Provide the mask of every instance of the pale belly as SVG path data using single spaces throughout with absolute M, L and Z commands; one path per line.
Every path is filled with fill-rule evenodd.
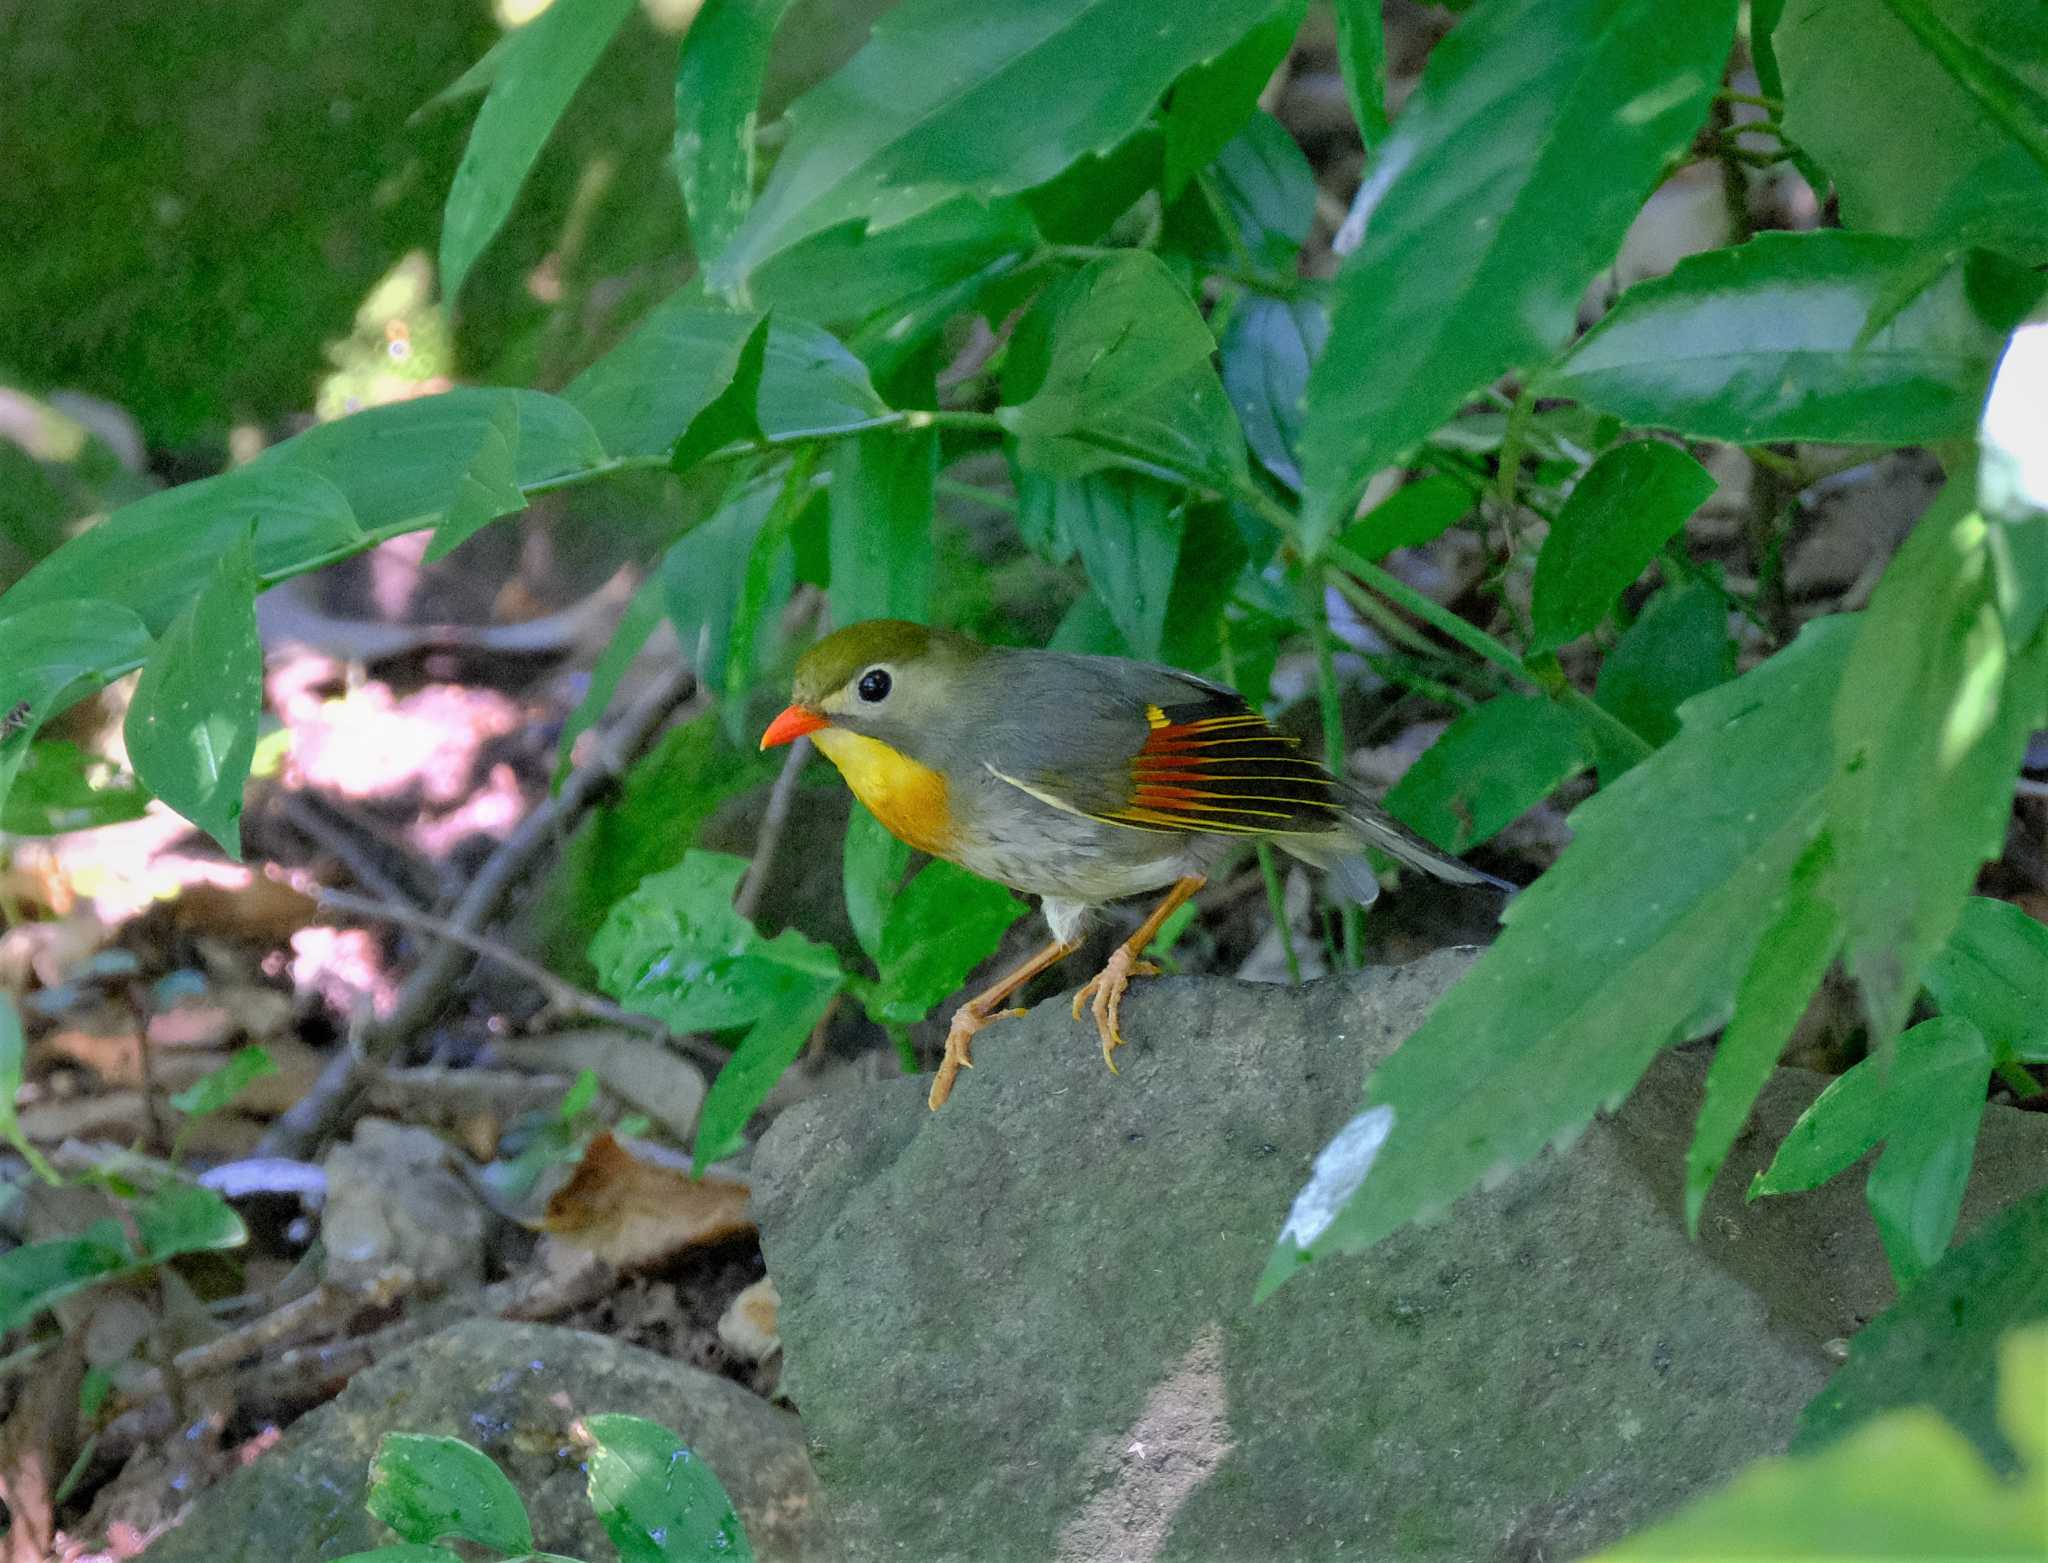
M 1057 810 L 1027 798 L 1032 807 L 998 823 L 960 834 L 973 837 L 972 844 L 957 843 L 945 855 L 969 870 L 1027 894 L 1092 905 L 1158 890 L 1187 875 L 1204 875 L 1237 844 L 1230 838 L 1131 830 Z

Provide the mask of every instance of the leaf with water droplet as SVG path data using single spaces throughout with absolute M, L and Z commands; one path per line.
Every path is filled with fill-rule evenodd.
M 624 1563 L 697 1563 L 716 1558 L 731 1563 L 752 1563 L 753 1553 L 733 1504 L 715 1475 L 672 1432 L 650 1421 L 627 1414 L 589 1416 L 584 1423 L 592 1445 L 587 1463 L 589 1500 Z

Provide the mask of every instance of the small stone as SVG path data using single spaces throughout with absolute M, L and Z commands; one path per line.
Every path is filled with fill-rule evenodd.
M 395 1268 L 408 1272 L 416 1289 L 426 1294 L 479 1287 L 484 1271 L 485 1212 L 450 1164 L 448 1147 L 430 1131 L 377 1118 L 365 1118 L 357 1124 L 352 1141 L 332 1147 L 323 1163 L 328 1193 L 321 1226 L 329 1282 L 355 1291 L 381 1287 Z
M 766 1361 L 782 1348 L 778 1324 L 780 1301 L 773 1279 L 764 1278 L 751 1284 L 736 1295 L 717 1324 L 719 1340 L 739 1359 L 755 1363 Z

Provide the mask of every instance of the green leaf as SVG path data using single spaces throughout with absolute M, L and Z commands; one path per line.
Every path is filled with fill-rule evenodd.
M 520 187 L 572 97 L 633 7 L 633 0 L 556 0 L 507 41 L 453 180 L 445 207 L 439 265 L 443 299 L 456 301 L 470 269 L 510 214 Z
M 1999 1344 L 2014 1329 L 2048 1320 L 2048 1187 L 2025 1196 L 1972 1232 L 1895 1303 L 1852 1338 L 1848 1359 L 1802 1413 L 1792 1448 L 1801 1454 L 1827 1448 L 1886 1413 L 1912 1405 L 1930 1407 L 1960 1429 L 1995 1468 L 2012 1470 L 2016 1451 L 2001 1431 L 1992 1392 Z
M 1386 808 L 1432 842 L 1452 852 L 1462 852 L 1492 837 L 1589 764 L 1583 727 L 1579 717 L 1545 698 L 1504 694 L 1463 712 L 1406 772 L 1384 798 Z
M 1611 448 L 1581 477 L 1561 508 L 1539 555 L 1533 581 L 1531 653 L 1551 651 L 1599 626 L 1622 591 L 1632 584 L 1664 545 L 1719 486 L 1703 466 L 1683 449 L 1655 440 L 1639 440 Z
M 1656 0 L 1508 0 L 1476 9 L 1432 51 L 1420 85 L 1369 165 L 1360 205 L 1364 241 L 1340 272 L 1330 342 L 1311 379 L 1303 454 L 1308 480 L 1303 542 L 1312 556 L 1343 523 L 1366 479 L 1447 419 L 1473 390 L 1512 366 L 1538 364 L 1570 338 L 1582 289 L 1614 256 L 1644 200 L 1701 125 L 1732 45 L 1737 6 L 1724 0 L 1673 7 Z
M 1047 244 L 1092 244 L 1098 242 L 1141 199 L 1156 188 L 1163 178 L 1164 134 L 1156 125 L 1145 125 L 1105 153 L 1084 155 L 1056 177 L 1026 191 L 1014 199 L 1030 216 L 1039 237 Z
M 1903 271 L 1918 264 L 1913 242 L 1874 235 L 1819 231 L 1761 234 L 1738 248 L 1713 250 L 1682 261 L 1670 274 L 1629 288 L 1611 312 L 1534 383 L 1533 394 L 1570 397 L 1633 423 L 1676 430 L 1689 436 L 1747 443 L 1799 439 L 1900 444 L 1972 435 L 2005 338 L 2039 292 L 2038 281 L 2010 276 L 1989 256 L 1951 266 L 1865 342 L 1865 325 Z
M 1830 828 L 1839 850 L 1838 892 L 1848 918 L 1844 962 L 1860 988 L 1878 1047 L 1898 1032 L 1920 987 L 1922 969 L 1949 937 L 1982 861 L 2002 850 L 2012 787 L 2028 735 L 2043 715 L 2048 645 L 2014 657 L 1993 600 L 1985 521 L 1970 510 L 1970 483 L 1958 480 L 1944 490 L 1893 559 L 1864 614 L 1832 718 L 1839 775 L 1829 798 Z
M 736 1028 L 809 1002 L 816 988 L 836 988 L 842 975 L 835 952 L 788 928 L 766 940 L 731 905 L 747 861 L 724 854 L 690 851 L 676 868 L 650 876 L 613 908 L 590 951 L 606 990 L 621 1002 L 680 1031 Z
M 743 476 L 735 482 L 718 510 L 671 546 L 659 566 L 665 601 L 684 654 L 708 688 L 721 688 L 735 619 L 752 552 L 778 498 L 777 484 Z
M 123 822 L 141 817 L 147 810 L 151 797 L 124 773 L 100 782 L 92 773 L 108 768 L 68 741 L 52 740 L 29 745 L 0 812 L 0 834 L 44 836 Z
M 1841 939 L 1841 918 L 1821 884 L 1830 862 L 1822 839 L 1797 868 L 1751 960 L 1735 998 L 1734 1015 L 1714 1053 L 1695 1130 L 1686 1155 L 1686 1217 L 1688 1232 L 1695 1236 L 1706 1196 L 1788 1041 L 1833 960 Z
M 1002 887 L 942 860 L 933 860 L 914 878 L 890 908 L 877 957 L 880 979 L 867 1002 L 871 1017 L 884 1023 L 911 1024 L 923 1019 L 933 1006 L 959 989 L 971 972 L 995 950 L 1006 930 L 1028 910 Z
M 712 306 L 688 289 L 656 306 L 629 337 L 579 375 L 564 392 L 565 399 L 585 414 L 606 449 L 617 455 L 656 455 L 670 452 L 734 383 L 762 317 Z
M 1683 702 L 1735 677 L 1735 646 L 1728 629 L 1729 611 L 1725 597 L 1707 581 L 1696 579 L 1667 584 L 1649 599 L 1639 616 L 1602 661 L 1596 684 L 1596 697 L 1601 705 L 1654 746 L 1663 744 L 1680 731 L 1679 709 Z M 1611 755 L 1601 743 L 1602 730 L 1591 732 L 1604 781 L 1610 784 L 1633 763 L 1633 755 Z
M 492 409 L 488 421 L 482 425 L 455 482 L 444 514 L 436 525 L 423 559 L 428 564 L 437 562 L 494 520 L 524 510 L 526 500 L 517 480 L 516 450 L 519 437 L 517 405 L 503 400 Z
M 1260 94 L 1289 51 L 1308 10 L 1306 0 L 1282 0 L 1266 17 L 1223 53 L 1190 69 L 1175 83 L 1159 121 L 1164 132 L 1163 195 L 1169 201 L 1177 198 L 1195 174 L 1208 165 L 1256 111 Z
M 45 1183 L 54 1185 L 61 1181 L 41 1153 L 28 1138 L 19 1123 L 16 1104 L 23 1078 L 25 1054 L 25 1038 L 18 1011 L 10 994 L 0 990 L 0 1137 L 13 1147 Z
M 250 1045 L 238 1050 L 224 1063 L 190 1086 L 167 1098 L 174 1109 L 189 1117 L 199 1117 L 220 1111 L 227 1107 L 254 1081 L 279 1072 L 269 1052 L 260 1046 Z
M 839 977 L 793 987 L 783 1001 L 753 1024 L 714 1081 L 701 1110 L 693 1153 L 693 1171 L 700 1176 L 706 1167 L 740 1149 L 745 1125 L 803 1048 L 836 999 Z
M 1775 36 L 1783 71 L 1786 133 L 1823 164 L 1835 181 L 1845 225 L 1893 233 L 1940 233 L 1931 221 L 1957 186 L 2011 148 L 2010 132 L 1907 26 L 1887 0 L 1832 0 L 1831 4 L 1790 6 Z M 1949 29 L 1979 57 L 2032 75 L 2036 89 L 2048 78 L 2048 19 L 2031 0 L 1942 0 L 1939 13 Z M 2048 176 L 2032 161 L 2009 165 L 2014 192 L 2038 210 L 2048 201 Z M 1899 104 L 1912 104 L 1912 113 L 1898 113 Z
M 1554 867 L 1506 905 L 1502 936 L 1367 1083 L 1365 1112 L 1334 1142 L 1296 1204 L 1260 1286 L 1267 1293 L 1309 1257 L 1364 1248 L 1426 1212 L 1441 1210 L 1483 1178 L 1503 1176 L 1553 1141 L 1574 1137 L 1602 1106 L 1620 1102 L 1661 1047 L 1712 1030 L 1727 1014 L 1764 927 L 1756 908 L 1775 903 L 1821 827 L 1823 794 L 1834 767 L 1825 719 L 1853 638 L 1853 620 L 1809 624 L 1799 640 L 1744 677 L 1687 703 L 1681 735 L 1573 812 L 1575 838 Z M 1581 953 L 1560 963 L 1561 948 Z
M 349 1554 L 337 1560 L 337 1563 L 464 1563 L 460 1556 L 442 1547 L 409 1543 L 401 1543 Z
M 125 606 L 102 600 L 76 600 L 26 606 L 0 619 L 0 642 L 8 653 L 0 668 L 0 808 L 4 810 L 14 780 L 28 756 L 36 731 L 53 715 L 141 663 L 150 645 L 149 636 L 140 619 Z
M 795 585 L 795 534 L 800 516 L 816 494 L 810 482 L 816 447 L 800 451 L 783 476 L 774 501 L 746 555 L 722 673 L 715 685 L 720 698 L 720 716 L 729 739 L 738 747 L 750 739 L 748 701 L 758 666 L 774 642 L 773 637 Z
M 804 321 L 771 322 L 763 363 L 758 410 L 762 431 L 773 438 L 824 437 L 860 431 L 888 415 L 888 408 L 875 391 L 866 366 L 828 331 Z
M 444 1436 L 386 1433 L 371 1464 L 366 1503 L 372 1514 L 410 1543 L 431 1543 L 448 1537 L 473 1541 L 502 1553 L 521 1554 L 533 1549 L 533 1532 L 517 1490 L 487 1455 L 461 1440 Z
M 2037 1469 L 2019 1482 L 1999 1483 L 1957 1431 L 1925 1408 L 1915 1406 L 1873 1421 L 1835 1447 L 1809 1458 L 1761 1459 L 1720 1491 L 1688 1506 L 1676 1517 L 1598 1555 L 1588 1563 L 1633 1563 L 1644 1560 L 1936 1559 L 2039 1558 L 2048 1520 L 2043 1473 Z M 2048 1369 L 2048 1330 L 2010 1336 L 2003 1346 L 1999 1393 L 2007 1417 L 2029 1429 L 2040 1429 Z
M 0 618 L 33 606 L 89 597 L 116 602 L 133 611 L 153 634 L 161 634 L 211 578 L 217 558 L 254 530 L 257 573 L 274 578 L 361 544 L 362 535 L 345 494 L 315 474 L 257 464 L 163 491 L 113 511 L 105 520 L 65 542 L 0 597 Z
M 587 1460 L 589 1502 L 624 1563 L 751 1563 L 753 1554 L 733 1504 L 714 1474 L 672 1432 L 650 1421 L 628 1415 L 602 1414 L 584 1419 L 593 1444 Z
M 556 763 L 550 778 L 550 794 L 558 793 L 573 767 L 574 748 L 578 739 L 598 722 L 611 702 L 619 684 L 665 614 L 665 599 L 661 576 L 651 573 L 628 605 L 589 678 L 589 685 L 565 722 L 558 742 Z
M 132 1256 L 118 1222 L 109 1217 L 94 1223 L 78 1236 L 23 1244 L 0 1256 L 0 1332 L 12 1330 L 51 1305 L 107 1277 L 123 1273 L 133 1265 Z
M 1974 895 L 1965 901 L 1955 928 L 1944 947 L 1930 960 L 1924 973 L 1925 986 L 1942 1013 L 1969 1019 L 1990 1043 L 1997 1057 L 2048 1063 L 2048 1008 L 2042 1001 L 2048 993 L 2048 928 L 2014 904 Z
M 1074 544 L 1090 583 L 1135 657 L 1156 661 L 1161 654 L 1169 605 L 1186 522 L 1178 491 L 1140 473 L 1109 471 L 1060 480 L 1053 495 L 1058 527 Z
M 845 902 L 850 922 L 864 951 L 879 962 L 883 945 L 883 932 L 909 862 L 911 848 L 888 831 L 858 800 L 853 805 L 843 846 L 843 881 Z
M 1891 11 L 1987 116 L 2028 151 L 2042 171 L 2048 172 L 2048 97 L 2004 63 L 1997 51 L 1959 32 L 1948 19 L 1934 12 L 1923 0 L 1888 0 Z M 2034 23 L 2032 42 L 2038 46 L 2030 57 L 2013 51 L 2038 71 L 2048 62 L 2048 26 L 2042 26 L 2039 11 L 2018 13 Z M 2007 33 L 1996 39 L 1999 48 L 2012 49 L 2017 40 Z
M 157 797 L 211 835 L 235 861 L 241 861 L 240 817 L 261 714 L 263 656 L 255 618 L 256 578 L 249 539 L 245 537 L 221 556 L 212 579 L 163 634 L 143 670 L 124 721 L 124 738 L 136 775 Z
M 788 110 L 789 141 L 745 224 L 711 269 L 713 286 L 732 289 L 772 255 L 817 232 L 859 218 L 880 231 L 961 195 L 1002 196 L 1046 182 L 1085 153 L 1109 151 L 1140 126 L 1169 83 L 1190 67 L 1219 55 L 1271 11 L 1273 0 L 1221 0 L 1191 9 L 1173 0 L 1016 0 L 997 15 L 950 0 L 907 0 L 884 15 L 856 56 Z
M 425 526 L 461 507 L 473 508 L 480 502 L 474 468 L 493 430 L 504 435 L 508 407 L 513 421 L 513 478 L 522 492 L 601 464 L 606 454 L 588 420 L 569 402 L 537 391 L 494 388 L 461 388 L 367 409 L 315 427 L 266 451 L 246 472 L 310 472 L 338 488 L 362 529 L 380 530 L 410 523 Z M 265 566 L 259 527 L 259 569 Z
M 242 1220 L 220 1195 L 199 1185 L 174 1179 L 162 1183 L 132 1209 L 143 1263 L 160 1263 L 184 1254 L 225 1250 L 243 1246 L 248 1235 Z
M 938 447 L 936 430 L 880 431 L 840 441 L 832 453 L 829 497 L 830 602 L 834 624 L 844 626 L 875 617 L 925 622 L 929 615 L 935 569 L 933 533 Z
M 1125 251 L 1097 259 L 1042 297 L 1026 327 L 1043 334 L 1043 374 L 1028 389 L 1028 399 L 999 409 L 997 416 L 1020 441 L 1019 460 L 1061 476 L 1074 476 L 1116 460 L 1116 455 L 1093 446 L 1076 447 L 1071 437 L 1082 433 L 1114 444 L 1117 452 L 1225 478 L 1244 469 L 1243 443 L 1210 360 L 1217 347 L 1199 311 L 1158 258 L 1145 251 Z M 1018 362 L 1039 357 L 1040 346 L 1026 345 Z
M 1255 265 L 1265 267 L 1282 279 L 1291 278 L 1313 227 L 1318 194 L 1314 171 L 1293 136 L 1275 117 L 1260 110 L 1221 150 L 1209 175 L 1226 216 L 1236 230 L 1238 242 Z
M 1399 548 L 1419 546 L 1434 540 L 1473 511 L 1478 501 L 1470 485 L 1446 474 L 1435 473 L 1398 488 L 1342 533 L 1340 545 L 1375 563 Z
M 1252 453 L 1279 480 L 1298 491 L 1301 481 L 1297 450 L 1303 416 L 1302 404 L 1311 366 L 1328 335 L 1328 316 L 1320 301 L 1306 296 L 1283 300 L 1255 293 L 1243 299 L 1226 324 L 1221 349 L 1221 379 Z
M 1334 0 L 1337 50 L 1345 93 L 1367 151 L 1378 148 L 1388 131 L 1389 118 L 1386 106 L 1386 57 L 1383 20 L 1383 0 Z
M 1980 1033 L 1965 1019 L 1943 1016 L 1912 1028 L 1899 1038 L 1892 1060 L 1873 1055 L 1832 1082 L 1791 1128 L 1769 1167 L 1753 1179 L 1748 1198 L 1810 1189 L 1846 1170 L 1882 1139 L 1887 1147 L 1869 1176 L 1865 1191 L 1888 1257 L 1902 1289 L 1939 1258 L 1953 1232 L 1984 1107 L 1985 1083 L 1993 1061 Z
M 675 87 L 675 131 L 673 157 L 688 217 L 693 246 L 700 265 L 721 252 L 739 229 L 753 199 L 756 170 L 755 128 L 758 104 L 772 41 L 790 0 L 706 0 L 691 20 L 682 42 Z

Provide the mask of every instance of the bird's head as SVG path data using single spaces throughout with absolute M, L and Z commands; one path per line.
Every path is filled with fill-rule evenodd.
M 763 750 L 827 728 L 838 728 L 879 740 L 912 755 L 925 746 L 918 739 L 950 728 L 958 715 L 963 677 L 987 649 L 965 637 L 898 620 L 869 620 L 842 628 L 813 645 L 796 664 L 792 684 L 792 701 L 765 730 L 759 743 Z

